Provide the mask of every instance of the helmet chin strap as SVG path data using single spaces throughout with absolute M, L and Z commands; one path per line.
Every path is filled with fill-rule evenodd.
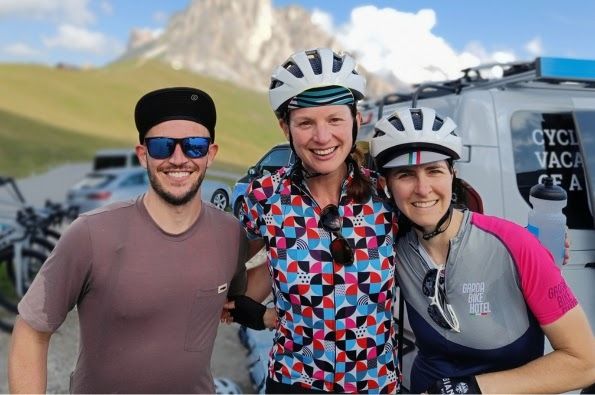
M 422 232 L 422 236 L 424 240 L 428 240 L 432 238 L 445 231 L 449 226 L 451 221 L 453 209 L 452 203 L 446 212 L 441 218 L 438 222 L 434 230 L 430 232 L 425 232 L 423 228 L 417 224 L 411 221 L 412 226 L 413 226 Z M 446 226 L 442 227 L 447 220 Z
M 309 179 L 324 175 L 329 174 L 327 173 L 321 173 L 315 172 L 313 173 L 308 171 L 303 165 L 300 160 L 301 165 L 301 169 L 304 179 Z
M 453 206 L 453 200 L 451 199 L 449 206 L 445 214 L 441 218 L 438 222 L 434 230 L 430 232 L 424 232 L 423 228 L 419 226 L 411 221 L 412 225 L 421 231 L 423 235 L 422 236 L 424 240 L 429 240 L 439 234 L 444 232 L 449 226 L 452 218 Z M 452 182 L 452 190 L 455 191 L 455 184 L 456 176 L 454 176 Z M 448 162 L 450 166 L 452 170 L 452 162 Z M 447 220 L 446 226 L 442 227 Z

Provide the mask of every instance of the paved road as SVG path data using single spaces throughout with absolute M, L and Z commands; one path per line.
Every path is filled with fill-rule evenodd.
M 67 393 L 70 373 L 75 363 L 78 349 L 78 321 L 75 312 L 71 312 L 65 322 L 52 338 L 48 358 L 48 393 Z M 246 352 L 245 348 L 239 342 L 237 325 L 221 325 L 216 341 L 212 363 L 213 375 L 218 376 L 225 376 L 235 381 L 245 393 L 253 392 L 248 375 Z M 58 167 L 44 174 L 17 181 L 19 186 L 28 203 L 35 205 L 42 205 L 47 198 L 56 201 L 64 201 L 66 189 L 90 171 L 90 164 L 84 163 L 78 163 Z M 6 366 L 10 336 L 0 332 L 0 393 L 7 393 L 8 389 L 6 373 Z M 218 173 L 218 176 L 233 179 L 239 178 L 236 174 L 225 172 L 219 172 L 209 170 L 210 174 Z
M 64 202 L 66 190 L 79 180 L 86 174 L 91 171 L 91 163 L 74 163 L 57 167 L 44 174 L 37 175 L 24 179 L 18 181 L 18 185 L 26 199 L 31 205 L 43 205 L 47 198 L 53 201 Z M 224 178 L 234 181 L 240 178 L 240 174 L 211 168 L 207 171 L 207 175 Z

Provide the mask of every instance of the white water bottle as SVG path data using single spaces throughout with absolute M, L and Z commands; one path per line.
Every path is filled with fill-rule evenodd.
M 566 223 L 566 217 L 561 210 L 567 205 L 567 195 L 565 190 L 559 186 L 553 184 L 553 178 L 548 176 L 544 178 L 543 184 L 537 184 L 531 188 L 530 193 L 529 200 L 533 208 L 529 213 L 528 218 L 528 230 L 537 236 L 541 242 L 552 254 L 557 265 L 561 266 L 564 258 Z

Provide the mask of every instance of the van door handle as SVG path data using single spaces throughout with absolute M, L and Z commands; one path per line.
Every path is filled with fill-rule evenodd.
M 595 269 L 595 262 L 590 262 L 586 264 L 585 263 L 585 268 L 588 268 Z

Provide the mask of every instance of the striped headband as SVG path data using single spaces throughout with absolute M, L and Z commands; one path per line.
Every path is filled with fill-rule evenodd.
M 340 105 L 347 104 L 345 105 L 353 104 L 355 101 L 353 94 L 349 89 L 341 86 L 327 86 L 323 87 L 312 88 L 301 93 L 292 98 L 288 104 L 288 109 L 304 108 L 309 107 L 316 107 L 330 105 Z
M 383 166 L 385 168 L 393 168 L 397 167 L 417 165 L 429 163 L 441 160 L 451 158 L 450 156 L 436 152 L 420 150 L 416 150 L 396 157 L 394 158 Z

